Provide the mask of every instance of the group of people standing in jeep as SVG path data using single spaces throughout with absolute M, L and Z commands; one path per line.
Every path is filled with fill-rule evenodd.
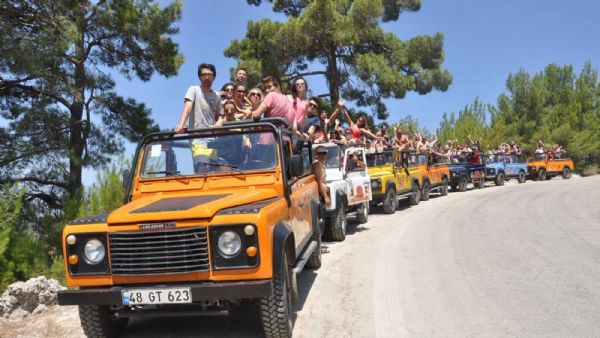
M 402 125 L 395 125 L 390 133 L 385 123 L 376 132 L 370 129 L 365 114 L 352 119 L 342 99 L 338 101 L 333 112 L 329 114 L 323 109 L 321 99 L 316 96 L 308 97 L 308 83 L 303 77 L 296 77 L 290 83 L 290 93 L 286 95 L 282 91 L 281 83 L 276 77 L 266 76 L 261 80 L 262 89 L 257 86 L 250 86 L 247 81 L 247 69 L 239 68 L 235 74 L 235 81 L 228 82 L 218 91 L 212 88 L 218 72 L 213 64 L 202 63 L 198 67 L 198 76 L 200 84 L 189 87 L 184 97 L 184 106 L 174 132 L 181 133 L 189 127 L 193 129 L 220 127 L 224 122 L 251 119 L 258 121 L 262 118 L 279 117 L 287 121 L 296 135 L 301 139 L 317 143 L 333 141 L 348 144 L 364 144 L 369 153 L 379 152 L 390 148 L 401 151 L 412 151 L 445 157 L 449 163 L 457 156 L 466 156 L 472 161 L 480 161 L 481 148 L 480 140 L 473 141 L 469 135 L 470 146 L 466 144 L 459 144 L 457 140 L 449 140 L 444 146 L 440 145 L 436 136 L 433 140 L 418 132 L 411 134 L 403 130 Z M 487 155 L 506 154 L 520 155 L 522 151 L 521 146 L 513 141 L 500 144 L 496 150 L 487 149 Z M 565 150 L 559 145 L 548 147 L 540 140 L 534 154 L 550 153 L 554 157 L 564 156 Z M 347 125 L 342 124 L 339 117 L 343 114 Z M 248 139 L 243 146 L 251 148 Z

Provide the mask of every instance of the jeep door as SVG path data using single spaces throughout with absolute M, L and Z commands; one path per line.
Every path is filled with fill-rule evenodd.
M 518 176 L 520 164 L 516 155 L 514 154 L 509 155 L 511 156 L 506 156 L 505 159 L 506 159 L 505 164 L 505 173 L 507 177 L 514 177 Z
M 346 184 L 346 195 L 348 199 L 348 204 L 353 205 L 372 200 L 372 194 L 370 184 L 371 184 L 366 165 L 366 155 L 364 150 L 359 149 L 359 150 L 350 148 L 345 150 L 343 168 L 343 172 Z M 349 161 L 356 161 L 363 164 L 357 165 L 350 165 Z
M 394 152 L 394 169 L 397 186 L 396 188 L 398 192 L 404 192 L 411 189 L 411 172 L 414 176 L 419 169 L 409 165 L 410 161 L 408 153 Z
M 313 196 L 318 197 L 317 185 L 312 172 L 312 165 L 309 166 L 305 165 L 303 175 L 296 177 L 292 177 L 289 169 L 284 170 L 286 175 L 291 194 L 290 196 L 292 205 L 290 209 L 291 225 L 294 231 L 295 239 L 295 247 L 298 248 L 303 245 L 311 233 L 312 227 L 312 218 L 311 201 Z M 289 166 L 289 160 L 292 153 L 292 147 L 289 141 L 284 141 L 284 155 L 286 166 Z M 311 154 L 308 162 L 312 163 L 312 156 Z

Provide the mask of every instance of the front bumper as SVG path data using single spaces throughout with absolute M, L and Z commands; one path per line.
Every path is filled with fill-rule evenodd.
M 272 280 L 268 280 L 233 282 L 224 282 L 220 283 L 208 282 L 189 284 L 174 284 L 160 285 L 160 287 L 190 287 L 192 296 L 192 302 L 244 299 L 264 297 L 268 297 L 273 293 Z M 93 288 L 77 290 L 70 290 L 58 291 L 58 305 L 123 305 L 121 290 L 134 289 L 152 289 L 157 286 L 132 285 L 107 288 Z

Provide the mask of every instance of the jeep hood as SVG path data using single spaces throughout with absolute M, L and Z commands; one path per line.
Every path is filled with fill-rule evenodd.
M 376 178 L 378 178 L 384 175 L 392 175 L 392 171 L 388 169 L 384 170 L 383 169 L 381 170 L 369 170 L 368 173 L 371 179 Z
M 448 167 L 450 171 L 466 171 L 466 166 L 461 164 L 448 164 Z
M 206 192 L 201 194 L 151 195 L 139 198 L 112 212 L 108 217 L 108 225 L 114 225 L 128 223 L 132 223 L 162 221 L 172 221 L 188 219 L 207 219 L 211 218 L 220 210 L 260 201 L 278 196 L 277 192 L 272 189 L 250 189 L 242 191 L 236 190 L 223 190 L 216 192 Z

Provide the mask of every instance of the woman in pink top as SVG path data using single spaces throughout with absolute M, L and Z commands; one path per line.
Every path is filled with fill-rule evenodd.
M 347 120 L 350 125 L 351 137 L 351 142 L 359 143 L 363 141 L 361 136 L 364 134 L 369 136 L 374 139 L 380 139 L 368 130 L 368 126 L 366 122 L 366 119 L 364 115 L 360 115 L 357 119 L 356 123 L 353 121 L 348 113 L 347 109 L 343 109 Z
M 295 118 L 300 129 L 303 129 L 306 117 L 306 112 L 307 106 L 309 99 L 305 96 L 308 90 L 308 86 L 306 80 L 300 77 L 293 80 L 291 84 L 291 89 L 292 95 L 288 95 L 286 96 L 291 105 L 292 111 L 294 112 Z
M 288 100 L 281 92 L 279 82 L 277 79 L 271 76 L 267 76 L 262 81 L 263 86 L 267 89 L 267 93 L 262 103 L 254 111 L 246 110 L 243 112 L 251 116 L 254 120 L 258 121 L 262 117 L 266 118 L 273 117 L 279 117 L 284 119 L 289 122 L 290 126 L 294 126 L 293 130 L 297 130 L 295 120 L 294 113 Z

